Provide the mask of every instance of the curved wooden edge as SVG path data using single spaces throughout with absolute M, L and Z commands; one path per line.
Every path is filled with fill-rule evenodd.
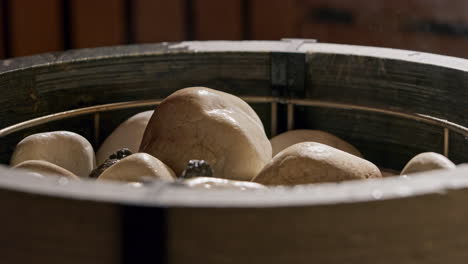
M 0 75 L 12 71 L 19 70 L 30 67 L 38 67 L 64 63 L 111 58 L 129 56 L 139 56 L 186 52 L 188 53 L 209 52 L 283 52 L 343 54 L 381 58 L 386 59 L 401 60 L 409 62 L 434 65 L 464 71 L 468 71 L 468 60 L 460 58 L 408 50 L 351 45 L 324 43 L 318 43 L 314 40 L 306 39 L 284 39 L 280 41 L 190 41 L 169 43 L 165 42 L 152 44 L 145 44 L 127 45 L 71 50 L 60 52 L 47 53 L 31 56 L 2 60 L 0 62 Z
M 464 71 L 468 71 L 468 60 L 461 58 L 435 54 L 416 51 L 397 49 L 365 46 L 323 43 L 305 43 L 296 49 L 301 52 L 312 53 L 340 54 L 347 55 L 362 56 L 405 61 L 414 63 L 427 64 Z
M 232 207 L 236 208 L 259 207 L 296 207 L 347 203 L 368 202 L 436 194 L 444 195 L 456 190 L 468 190 L 468 163 L 451 170 L 435 171 L 411 175 L 361 181 L 350 181 L 338 183 L 332 183 L 301 185 L 293 187 L 275 187 L 264 190 L 241 191 L 237 190 L 207 190 L 193 189 L 179 184 L 158 181 L 147 184 L 141 187 L 137 187 L 115 182 L 98 182 L 89 180 L 77 181 L 70 181 L 69 179 L 52 177 L 45 179 L 37 179 L 21 171 L 13 170 L 4 166 L 0 167 L 0 191 L 2 189 L 56 197 L 131 205 L 165 207 Z
M 101 183 L 88 181 L 72 182 L 68 180 L 54 178 L 43 180 L 33 179 L 24 173 L 13 171 L 7 168 L 0 168 L 0 189 L 6 189 L 51 196 L 116 203 L 154 206 L 233 207 L 259 207 L 304 206 L 381 200 L 449 192 L 454 189 L 464 189 L 468 187 L 468 164 L 454 170 L 425 173 L 421 175 L 415 175 L 408 179 L 397 177 L 375 180 L 299 186 L 291 188 L 273 188 L 265 191 L 245 192 L 222 190 L 195 190 L 168 183 L 156 182 L 141 189 L 115 183 Z M 24 69 L 30 67 L 42 67 L 54 64 L 130 56 L 140 56 L 184 52 L 190 53 L 203 52 L 289 52 L 324 53 L 358 55 L 388 59 L 402 60 L 410 62 L 429 64 L 464 71 L 468 70 L 468 60 L 419 52 L 380 48 L 332 44 L 311 43 L 286 40 L 284 41 L 222 41 L 167 43 L 110 47 L 75 50 L 58 53 L 52 53 L 0 61 L 0 76 L 5 73 Z
M 52 64 L 58 64 L 101 59 L 131 56 L 148 56 L 153 55 L 185 52 L 192 53 L 201 51 L 206 52 L 242 52 L 259 52 L 282 51 L 286 51 L 289 43 L 282 41 L 205 41 L 208 46 L 203 50 L 197 50 L 191 47 L 198 41 L 188 41 L 186 42 L 176 42 L 172 43 L 166 42 L 151 44 L 145 44 L 125 45 L 104 47 L 77 49 L 60 52 L 47 53 L 31 56 L 19 57 L 0 61 L 0 74 L 32 67 L 50 66 Z
M 468 71 L 468 60 L 460 58 L 416 51 L 377 47 L 353 45 L 326 43 L 319 43 L 315 41 L 306 39 L 285 39 L 281 41 L 197 41 L 183 42 L 171 45 L 171 48 L 179 49 L 196 52 L 259 52 L 263 51 L 280 52 L 316 53 L 337 54 L 371 57 L 386 59 L 400 60 L 409 62 L 434 65 L 449 68 L 465 71 Z

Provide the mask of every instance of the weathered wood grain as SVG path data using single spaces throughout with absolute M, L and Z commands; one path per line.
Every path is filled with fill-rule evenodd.
M 468 110 L 468 93 L 467 84 L 468 72 L 461 70 L 456 70 L 444 67 L 383 58 L 325 53 L 311 53 L 308 58 L 307 97 L 327 101 L 332 100 L 347 103 L 372 106 L 416 113 L 422 113 L 436 117 L 453 121 L 462 125 L 468 125 L 466 114 Z
M 460 208 L 464 207 L 468 194 L 465 190 L 442 195 L 435 194 L 404 199 L 346 204 L 338 204 L 310 207 L 227 209 L 176 208 L 169 211 L 169 263 L 182 263 L 202 261 L 206 263 L 392 263 L 440 263 L 448 260 L 452 263 L 464 263 L 468 255 L 465 249 L 468 245 L 468 230 L 466 224 L 468 213 Z
M 120 58 L 69 63 L 26 70 L 22 72 L 15 72 L 7 76 L 0 77 L 0 86 L 7 91 L 9 86 L 15 89 L 5 93 L 2 101 L 9 110 L 15 107 L 15 114 L 3 119 L 2 126 L 35 117 L 65 110 L 105 103 L 134 100 L 163 98 L 178 89 L 193 86 L 206 86 L 237 94 L 252 95 L 266 95 L 270 94 L 268 81 L 269 75 L 268 54 L 255 54 L 229 53 L 221 54 L 181 53 L 179 54 L 152 56 L 132 56 L 127 59 Z M 257 87 L 253 91 L 250 87 Z
M 119 210 L 115 205 L 64 199 L 59 199 L 52 197 L 34 195 L 18 192 L 2 190 L 0 194 L 0 206 L 4 210 L 0 218 L 0 253 L 2 257 L 2 263 L 97 263 L 118 263 L 120 256 L 120 233 Z
M 465 263 L 468 213 L 463 209 L 466 203 L 468 182 L 466 166 L 460 169 L 426 174 L 407 179 L 392 178 L 370 181 L 355 181 L 339 184 L 312 185 L 289 189 L 275 188 L 266 191 L 254 192 L 196 190 L 166 183 L 156 183 L 143 188 L 133 188 L 118 184 L 85 182 L 61 183 L 52 178 L 45 180 L 31 179 L 24 175 L 1 168 L 0 189 L 0 204 L 10 212 L 0 220 L 3 235 L 0 239 L 3 260 L 11 260 L 15 263 L 28 263 L 33 256 L 38 263 L 59 263 L 69 259 L 66 263 L 115 263 L 124 256 L 129 264 L 129 252 L 138 251 L 138 247 L 131 250 L 122 247 L 125 238 L 144 243 L 141 248 L 149 248 L 147 243 L 165 241 L 163 248 L 154 249 L 153 254 L 144 253 L 147 262 L 168 263 L 204 262 L 209 263 L 236 263 L 250 260 L 259 263 L 309 263 L 311 259 L 325 263 L 347 262 L 356 263 L 387 263 L 437 263 L 450 257 L 452 263 Z M 133 230 L 140 232 L 137 241 L 127 235 Z M 141 217 L 141 223 L 132 218 L 131 212 Z M 133 205 L 134 210 L 127 210 L 127 205 Z M 145 226 L 146 232 L 142 232 L 141 226 Z M 162 211 L 160 207 L 171 207 Z M 23 253 L 29 249 L 29 256 Z
M 449 150 L 448 155 L 449 159 L 454 161 L 454 162 L 458 164 L 463 163 L 468 163 L 467 152 L 468 154 L 467 148 L 468 150 L 468 137 L 466 136 L 461 135 L 457 133 L 450 132 L 449 135 Z

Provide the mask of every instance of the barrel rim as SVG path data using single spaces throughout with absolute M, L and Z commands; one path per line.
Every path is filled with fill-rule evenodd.
M 10 169 L 4 166 L 0 166 L 0 185 L 1 189 L 37 195 L 51 196 L 61 198 L 113 203 L 118 204 L 157 207 L 221 207 L 240 208 L 293 207 L 315 206 L 335 204 L 368 202 L 433 195 L 447 195 L 454 191 L 468 189 L 468 164 L 463 164 L 454 169 L 434 171 L 401 176 L 396 176 L 379 179 L 357 180 L 334 183 L 307 184 L 288 187 L 282 186 L 256 190 L 207 189 L 188 187 L 176 182 L 154 181 L 138 187 L 119 182 L 87 180 L 76 181 L 61 177 L 36 178 L 23 171 Z
M 174 53 L 208 53 L 231 52 L 284 52 L 318 54 L 338 54 L 359 56 L 398 60 L 416 63 L 432 65 L 464 71 L 468 71 L 468 60 L 456 57 L 435 54 L 410 50 L 354 45 L 327 43 L 321 43 L 304 39 L 284 39 L 280 41 L 252 41 L 248 40 L 238 41 L 200 41 L 166 42 L 150 44 L 140 44 L 112 46 L 93 48 L 75 49 L 59 52 L 52 52 L 29 56 L 19 57 L 0 60 L 0 75 L 10 72 L 30 68 L 49 66 L 56 64 L 71 63 L 75 62 L 137 56 L 150 56 Z
M 6 167 L 0 167 L 0 189 L 65 198 L 147 206 L 170 207 L 176 206 L 187 207 L 256 207 L 311 206 L 329 204 L 363 202 L 447 193 L 453 190 L 468 189 L 468 165 L 460 165 L 457 169 L 428 172 L 408 177 L 393 177 L 361 181 L 353 181 L 307 185 L 292 187 L 277 187 L 267 190 L 247 191 L 188 189 L 176 184 L 156 182 L 140 188 L 116 183 L 105 183 L 89 181 L 71 181 L 64 178 L 35 179 L 23 172 L 12 170 Z M 322 53 L 343 54 L 381 58 L 433 65 L 463 71 L 468 71 L 468 60 L 452 57 L 420 52 L 383 48 L 348 45 L 303 42 L 284 40 L 282 41 L 196 41 L 174 43 L 166 43 L 120 46 L 74 50 L 55 53 L 49 53 L 0 61 L 0 76 L 9 72 L 57 64 L 113 58 L 137 56 L 148 56 L 176 53 L 258 52 L 271 52 L 275 51 L 308 53 L 312 55 Z

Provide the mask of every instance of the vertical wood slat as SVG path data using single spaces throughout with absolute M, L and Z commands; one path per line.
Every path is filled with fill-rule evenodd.
M 0 40 L 0 59 L 4 58 L 5 56 L 5 47 L 4 43 L 5 39 L 4 33 L 5 35 L 4 27 L 6 26 L 5 23 L 5 16 L 4 18 L 5 13 L 4 6 L 4 1 L 6 0 L 0 0 Z
M 445 25 L 445 29 L 450 28 L 450 24 L 462 26 L 468 24 L 468 16 L 464 11 L 468 5 L 464 0 L 454 0 L 448 5 L 436 0 L 395 0 L 382 5 L 382 1 L 373 1 L 357 0 L 352 2 L 343 0 L 301 0 L 302 8 L 305 12 L 302 20 L 301 35 L 307 38 L 316 38 L 322 42 L 342 43 L 349 44 L 375 46 L 414 50 L 468 58 L 468 52 L 463 48 L 468 42 L 465 36 L 456 36 L 450 33 L 442 34 L 433 31 L 427 21 L 431 21 Z M 329 18 L 318 19 L 312 15 L 317 11 L 324 8 L 328 10 Z M 418 23 L 426 23 L 426 29 L 420 31 L 411 29 L 411 25 Z M 340 18 L 340 13 L 349 16 L 349 22 L 336 20 Z
M 32 1 L 26 0 L 14 0 L 9 2 L 9 15 L 10 19 L 9 23 L 11 27 L 10 29 L 11 35 L 11 56 L 22 56 L 45 52 L 63 50 L 63 37 L 61 7 L 61 0 L 55 0 Z
M 135 0 L 131 2 L 133 3 L 132 13 L 134 37 L 136 43 L 140 43 L 180 41 L 185 40 L 185 12 L 186 12 L 183 0 L 173 0 L 169 1 L 163 0 Z
M 278 40 L 282 38 L 289 38 L 300 37 L 300 27 L 299 20 L 301 12 L 297 1 L 287 0 L 250 0 L 251 16 L 250 20 L 252 24 L 252 39 L 263 40 Z
M 243 37 L 243 18 L 241 0 L 226 0 L 222 1 L 214 0 L 194 0 L 195 24 L 195 37 L 199 40 L 241 40 Z
M 114 45 L 124 44 L 127 38 L 126 33 L 125 3 L 124 0 L 101 0 L 97 1 L 91 0 L 71 0 L 70 4 L 71 12 L 71 21 L 70 21 L 72 29 L 71 44 L 72 48 L 83 48 Z

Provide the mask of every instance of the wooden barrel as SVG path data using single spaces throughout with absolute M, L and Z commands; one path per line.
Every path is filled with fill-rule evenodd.
M 249 102 L 260 116 L 269 136 L 294 128 L 321 129 L 335 134 L 355 145 L 367 159 L 382 167 L 398 170 L 415 154 L 426 151 L 440 152 L 458 164 L 468 161 L 468 60 L 410 51 L 320 43 L 306 40 L 289 39 L 281 41 L 222 41 L 167 43 L 76 50 L 1 61 L 0 76 L 1 97 L 0 122 L 1 162 L 7 164 L 16 143 L 29 134 L 60 129 L 74 131 L 88 138 L 96 147 L 121 122 L 136 112 L 154 108 L 162 98 L 179 89 L 191 86 L 205 86 L 235 94 Z M 411 177 L 392 177 L 375 180 L 309 185 L 246 192 L 229 190 L 198 190 L 167 183 L 155 182 L 139 188 L 115 183 L 102 183 L 90 181 L 72 182 L 62 178 L 34 179 L 5 167 L 0 167 L 0 257 L 2 263 L 336 263 L 464 263 L 468 257 L 468 166 L 458 165 L 458 169 L 425 173 Z

